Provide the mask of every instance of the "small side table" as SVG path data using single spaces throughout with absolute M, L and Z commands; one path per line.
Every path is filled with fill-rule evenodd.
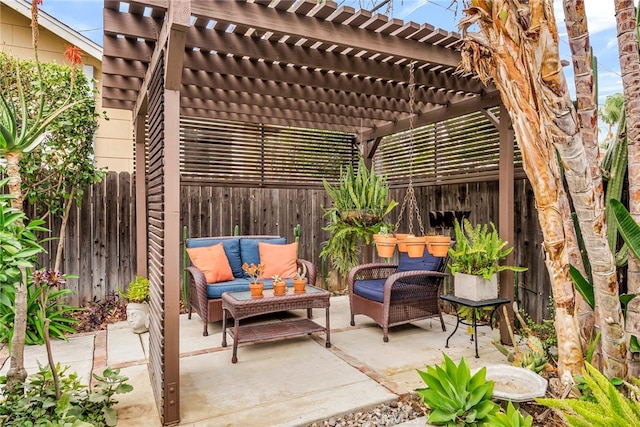
M 491 299 L 489 300 L 475 301 L 457 297 L 449 294 L 447 295 L 441 295 L 440 298 L 451 303 L 456 311 L 457 320 L 456 327 L 446 340 L 445 348 L 449 348 L 448 344 L 449 340 L 456 332 L 460 324 L 472 326 L 473 332 L 472 340 L 475 340 L 475 357 L 479 359 L 478 350 L 478 346 L 477 327 L 489 325 L 492 329 L 492 321 L 496 311 L 500 306 L 509 303 L 511 300 L 504 298 Z M 482 323 L 478 324 L 475 309 L 483 308 L 486 307 L 493 307 L 488 323 Z M 458 315 L 458 306 L 464 306 L 472 308 L 472 323 L 467 322 Z

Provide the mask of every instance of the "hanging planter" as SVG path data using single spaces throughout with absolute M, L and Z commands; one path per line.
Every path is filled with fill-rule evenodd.
M 407 252 L 406 242 L 406 238 L 412 234 L 404 233 L 397 233 L 395 234 L 397 241 L 398 247 L 398 251 L 401 252 Z
M 450 236 L 435 235 L 427 236 L 427 248 L 429 253 L 436 257 L 444 257 L 447 255 L 451 240 Z
M 374 238 L 375 243 L 378 255 L 384 258 L 388 258 L 392 257 L 395 250 L 396 242 L 396 238 L 390 235 L 385 236 L 383 235 L 375 235 Z
M 426 246 L 426 237 L 422 236 L 421 237 L 415 236 L 409 236 L 405 238 L 405 243 L 407 251 L 408 256 L 414 258 L 419 258 L 423 257 Z

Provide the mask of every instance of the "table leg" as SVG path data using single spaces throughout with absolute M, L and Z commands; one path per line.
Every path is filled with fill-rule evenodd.
M 457 308 L 457 305 L 452 303 L 453 306 L 457 317 L 456 325 L 453 331 L 448 337 L 446 341 L 445 348 L 449 348 L 448 342 L 449 344 L 449 339 L 455 334 L 458 328 L 460 323 L 460 319 Z
M 234 341 L 233 346 L 232 363 L 237 363 L 237 351 L 239 336 L 238 337 L 239 327 L 239 319 L 235 318 L 234 319 L 234 330 L 233 337 Z
M 222 347 L 226 347 L 227 345 L 226 337 L 227 325 L 227 311 L 224 307 L 223 309 L 222 326 Z
M 325 343 L 326 348 L 330 348 L 331 347 L 330 336 L 330 316 L 329 307 L 327 307 L 326 310 L 326 326 L 325 330 L 326 338 L 326 345 Z
M 472 320 L 473 330 L 475 341 L 475 357 L 479 359 L 478 348 L 477 325 L 476 313 L 476 309 L 472 309 Z

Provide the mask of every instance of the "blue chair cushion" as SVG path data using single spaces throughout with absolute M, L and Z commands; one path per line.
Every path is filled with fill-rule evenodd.
M 212 246 L 221 242 L 223 243 L 223 247 L 233 274 L 234 278 L 242 278 L 247 277 L 242 268 L 242 263 L 240 253 L 240 238 L 193 238 L 191 239 L 187 239 L 186 246 L 189 248 Z
M 383 290 L 386 279 L 371 279 L 369 280 L 356 280 L 354 284 L 354 293 L 362 297 L 382 303 L 383 301 Z
M 282 237 L 275 237 L 271 238 L 240 238 L 240 254 L 241 266 L 243 263 L 259 265 L 260 259 L 258 246 L 258 242 L 265 242 L 273 244 L 286 244 L 286 238 Z M 240 277 L 249 277 L 243 270 L 243 275 Z
M 410 257 L 405 253 L 400 253 L 400 256 L 396 272 L 402 272 L 419 270 L 440 271 L 441 263 L 444 258 L 434 257 L 425 250 L 423 257 Z

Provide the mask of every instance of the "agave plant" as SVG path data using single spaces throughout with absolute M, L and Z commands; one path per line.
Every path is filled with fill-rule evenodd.
M 489 416 L 499 413 L 500 407 L 490 399 L 493 393 L 494 381 L 486 381 L 486 368 L 481 368 L 471 377 L 469 366 L 463 357 L 458 366 L 444 353 L 444 363 L 439 366 L 427 366 L 425 371 L 418 370 L 419 374 L 428 387 L 416 390 L 420 396 L 430 409 L 427 422 L 434 425 L 465 426 L 488 425 Z

